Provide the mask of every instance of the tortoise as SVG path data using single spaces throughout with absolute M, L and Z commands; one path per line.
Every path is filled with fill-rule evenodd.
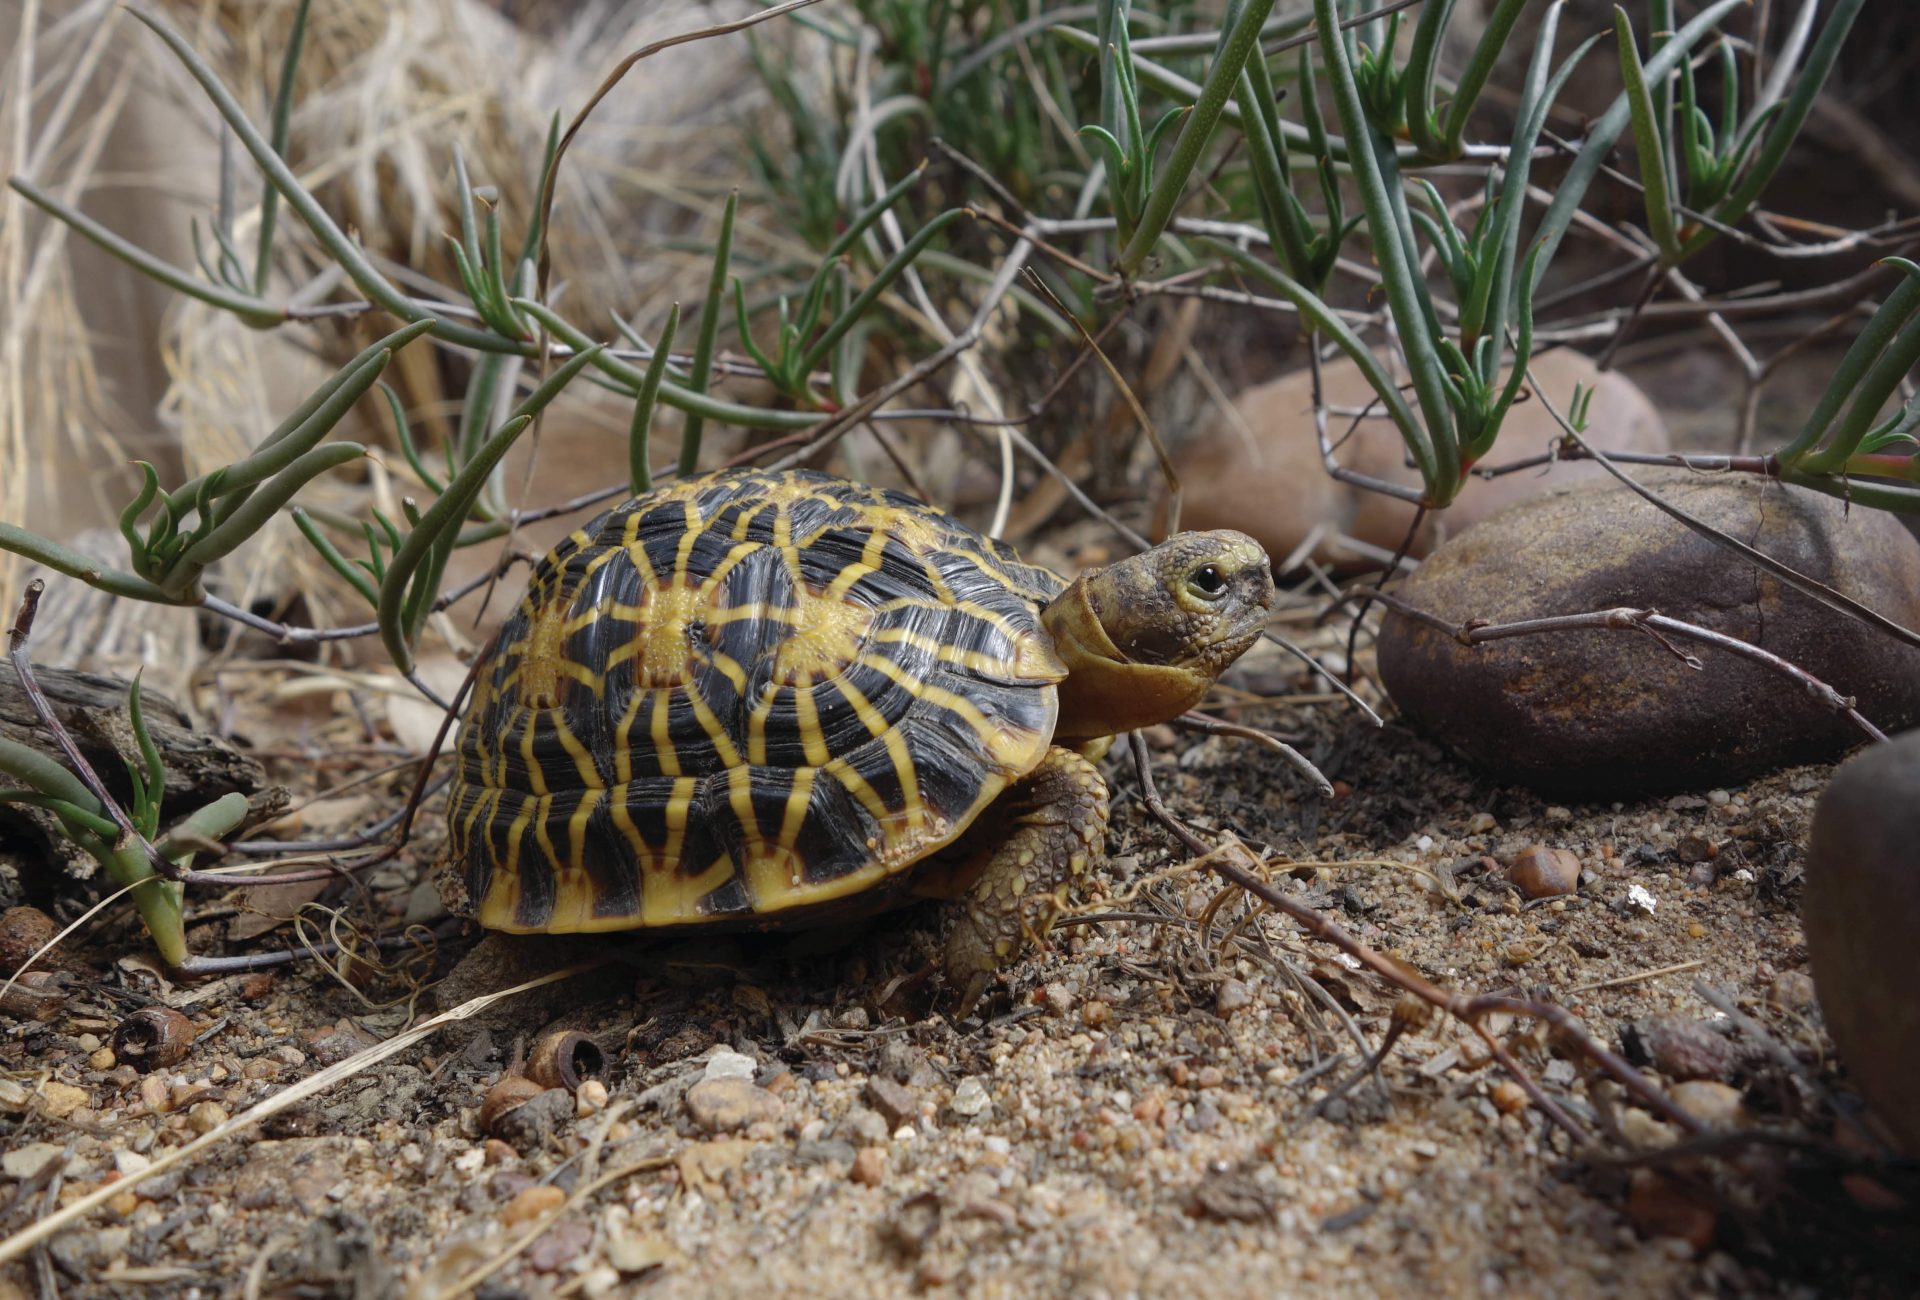
M 1073 879 L 1103 865 L 1109 792 L 1095 764 L 1115 734 L 1177 717 L 1259 636 L 1275 595 L 1267 555 L 1251 537 L 1233 531 L 1191 532 L 1069 582 L 909 495 L 814 472 L 721 471 L 679 481 L 614 507 L 566 537 L 535 570 L 524 598 L 476 667 L 472 700 L 461 725 L 441 887 L 453 912 L 508 933 L 788 928 L 862 916 L 928 896 L 965 899 L 946 941 L 946 972 L 969 1005 L 1028 938 L 1045 934 Z

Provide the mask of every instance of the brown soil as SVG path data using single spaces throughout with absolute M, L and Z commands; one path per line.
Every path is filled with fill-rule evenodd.
M 107 1204 L 33 1260 L 0 1267 L 0 1295 L 432 1295 L 458 1285 L 480 1295 L 1108 1295 L 1330 1293 L 1898 1293 L 1916 1282 L 1883 1244 L 1875 1213 L 1846 1195 L 1827 1160 L 1775 1144 L 1741 1147 L 1730 1161 L 1652 1157 L 1674 1180 L 1628 1216 L 1630 1144 L 1653 1151 L 1673 1135 L 1522 1020 L 1494 1026 L 1535 1080 L 1601 1141 L 1583 1152 L 1531 1108 L 1471 1035 L 1441 1019 L 1403 1040 L 1377 1075 L 1328 1100 L 1363 1058 L 1342 1020 L 1377 1046 L 1397 994 L 1191 867 L 1141 805 L 1132 770 L 1116 764 L 1112 869 L 1046 951 L 1017 966 L 984 1019 L 950 1024 L 922 975 L 937 952 L 940 912 L 928 907 L 854 934 L 728 938 L 667 947 L 632 946 L 547 1015 L 534 994 L 438 1036 Z M 1163 731 L 1154 737 L 1160 791 L 1211 838 L 1228 831 L 1299 866 L 1274 878 L 1364 940 L 1456 990 L 1517 989 L 1568 1005 L 1603 1044 L 1650 1016 L 1716 1017 L 1695 985 L 1720 989 L 1766 1031 L 1719 1033 L 1718 1078 L 1739 1092 L 1748 1124 L 1825 1145 L 1831 1128 L 1813 1088 L 1843 1083 L 1806 992 L 1797 905 L 1804 833 L 1825 769 L 1797 768 L 1724 792 L 1565 807 L 1483 780 L 1395 724 L 1376 730 L 1343 705 L 1246 709 L 1245 719 L 1289 728 L 1340 787 L 1329 801 L 1247 742 Z M 0 1023 L 0 1138 L 9 1153 L 5 1230 L 162 1155 L 206 1127 L 427 1014 L 362 995 L 306 965 L 280 975 L 161 987 L 136 935 L 115 922 L 69 954 L 94 964 L 52 1021 Z M 548 1137 L 530 1120 L 489 1146 L 477 1113 L 517 1046 L 551 1017 L 591 1034 L 608 1055 L 607 1099 L 554 1099 Z M 116 1021 L 156 997 L 182 1007 L 202 1032 L 187 1060 L 145 1077 L 101 1054 Z M 1493 861 L 1534 842 L 1574 852 L 1583 868 L 1577 896 L 1526 904 Z M 429 828 L 406 867 L 374 876 L 371 897 L 337 902 L 357 920 L 431 906 L 416 874 L 439 835 Z M 711 1100 L 687 1095 L 705 1075 L 751 1074 L 745 1127 L 714 1133 Z M 1303 687 L 1278 656 L 1257 656 L 1237 680 L 1270 695 Z M 374 785 L 348 815 L 363 821 L 392 805 L 398 786 Z M 314 762 L 274 760 L 275 779 L 312 785 Z M 1705 1246 L 1654 1234 L 1660 1204 L 1669 1227 L 1712 1235 Z M 57 1153 L 38 1175 L 21 1176 L 38 1142 Z M 196 948 L 218 950 L 220 929 L 199 925 Z M 512 1250 L 478 1285 L 463 1278 Z

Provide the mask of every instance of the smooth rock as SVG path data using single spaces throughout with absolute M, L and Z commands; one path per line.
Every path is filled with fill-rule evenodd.
M 699 1127 L 711 1133 L 730 1132 L 760 1121 L 778 1120 L 783 1110 L 779 1098 L 745 1079 L 724 1076 L 716 1079 L 705 1079 L 693 1086 L 686 1095 L 686 1104 L 689 1115 Z
M 1581 866 L 1578 856 L 1567 850 L 1532 843 L 1515 853 L 1508 865 L 1508 879 L 1524 896 L 1531 900 L 1568 895 L 1577 892 Z
M 1908 963 L 1920 928 L 1920 772 L 1920 730 L 1867 750 L 1840 767 L 1818 803 L 1810 833 L 1802 916 L 1818 1000 L 1840 1056 L 1861 1092 L 1909 1155 L 1920 1157 L 1920 998 L 1914 997 Z
M 1400 710 L 1420 728 L 1506 780 L 1587 797 L 1727 784 L 1777 766 L 1834 759 L 1864 739 L 1858 729 L 1786 677 L 1747 658 L 1694 641 L 1677 645 L 1702 663 L 1697 671 L 1640 630 L 1582 629 L 1463 646 L 1449 633 L 1388 614 L 1377 646 L 1380 678 Z M 1820 605 L 1678 523 L 1617 483 L 1558 489 L 1502 512 L 1437 550 L 1397 592 L 1405 601 L 1456 626 L 1473 619 L 1501 623 L 1627 607 L 1657 612 L 1759 645 L 1853 697 L 1863 714 L 1889 732 L 1920 723 L 1920 651 Z M 1920 626 L 1920 544 L 1890 515 L 1758 479 L 1657 470 L 1640 477 L 1673 504 L 1908 627 Z
M 1182 528 L 1241 528 L 1263 543 L 1278 566 L 1320 525 L 1325 535 L 1310 554 L 1323 563 L 1346 568 L 1367 562 L 1331 536 L 1340 532 L 1389 551 L 1399 548 L 1414 517 L 1410 503 L 1334 480 L 1325 470 L 1313 428 L 1311 376 L 1304 368 L 1242 393 L 1173 454 L 1183 486 Z M 1636 385 L 1615 371 L 1600 372 L 1586 356 L 1562 348 L 1538 357 L 1531 367 L 1556 406 L 1564 412 L 1576 382 L 1594 390 L 1588 440 L 1605 451 L 1668 452 L 1671 442 L 1658 410 Z M 1490 479 L 1470 479 L 1449 509 L 1429 514 L 1411 551 L 1417 557 L 1506 506 L 1557 485 L 1605 477 L 1605 471 L 1592 462 L 1567 462 Z M 1417 487 L 1421 477 L 1407 464 L 1405 443 L 1390 418 L 1375 414 L 1359 420 L 1335 415 L 1329 425 L 1342 467 L 1399 485 Z M 1488 463 L 1498 464 L 1540 454 L 1559 440 L 1561 430 L 1539 402 L 1519 402 L 1511 409 Z M 1357 367 L 1343 358 L 1322 367 L 1328 405 L 1358 410 L 1376 397 Z

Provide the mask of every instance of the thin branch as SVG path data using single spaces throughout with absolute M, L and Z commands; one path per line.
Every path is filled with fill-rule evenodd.
M 1215 873 L 1293 920 L 1314 937 L 1338 949 L 1386 981 L 1462 1022 L 1479 1037 L 1542 1113 L 1584 1147 L 1591 1142 L 1585 1130 L 1522 1069 L 1483 1022 L 1494 1011 L 1544 1020 L 1567 1047 L 1594 1062 L 1651 1110 L 1693 1135 L 1707 1131 L 1704 1123 L 1677 1105 L 1631 1064 L 1587 1034 L 1570 1012 L 1549 1002 L 1490 994 L 1465 996 L 1433 984 L 1413 970 L 1368 948 L 1319 911 L 1278 889 L 1238 860 L 1252 855 L 1235 841 L 1212 849 L 1183 825 L 1164 804 L 1154 786 L 1146 747 L 1136 734 L 1131 738 L 1144 802 L 1150 811 Z

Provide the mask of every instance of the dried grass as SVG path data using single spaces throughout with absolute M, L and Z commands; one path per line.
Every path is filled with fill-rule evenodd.
M 238 457 L 332 365 L 365 343 L 364 329 L 325 324 L 257 334 L 200 305 L 146 290 L 132 270 L 109 263 L 9 191 L 0 191 L 0 516 L 65 539 L 110 521 L 133 483 L 126 462 L 152 458 L 166 474 L 199 472 Z M 584 93 L 627 49 L 711 18 L 710 8 L 652 0 L 610 0 L 532 8 L 519 26 L 485 0 L 333 0 L 313 6 L 288 154 L 304 179 L 378 257 L 449 284 L 458 282 L 445 254 L 447 233 L 457 230 L 451 152 L 459 144 L 476 184 L 497 187 L 508 242 L 515 245 L 535 199 L 536 173 L 550 118 L 571 113 Z M 183 211 L 211 214 L 218 188 L 216 121 L 196 88 L 105 0 L 0 0 L 0 175 L 28 174 L 71 201 L 116 193 L 143 205 L 128 233 L 190 264 Z M 732 132 L 749 82 L 743 45 L 717 41 L 678 52 L 670 71 L 631 79 L 600 110 L 562 172 L 552 245 L 569 315 L 609 334 L 614 311 L 649 331 L 672 300 L 697 298 L 707 270 L 704 257 L 661 247 L 708 231 L 724 190 L 744 180 Z M 162 7 L 264 121 L 294 10 L 291 0 L 174 0 Z M 289 528 L 274 526 L 222 573 L 223 595 L 239 602 L 306 592 L 312 618 L 360 614 L 327 596 L 336 581 Z M 423 347 L 390 375 L 432 436 L 460 395 L 441 386 L 441 370 Z M 298 290 L 322 264 L 284 208 L 271 298 Z M 234 237 L 245 253 L 257 227 L 258 179 L 241 163 Z M 109 145 L 163 110 L 166 139 L 116 164 Z M 367 491 L 337 475 L 317 493 L 353 510 Z M 0 553 L 0 603 L 18 595 L 25 564 Z M 385 416 L 341 435 L 384 442 Z M 122 294 L 145 294 L 144 309 L 119 310 Z M 103 307 L 121 337 L 105 336 Z

